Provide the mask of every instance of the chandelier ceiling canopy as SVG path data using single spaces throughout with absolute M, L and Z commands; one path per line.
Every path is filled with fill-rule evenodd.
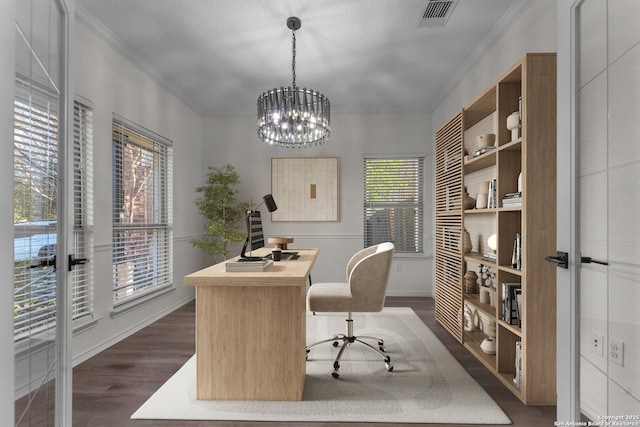
M 323 93 L 310 89 L 297 87 L 295 67 L 296 63 L 296 40 L 295 31 L 301 27 L 301 20 L 296 17 L 289 17 L 287 21 L 287 27 L 292 30 L 292 86 L 276 88 L 264 92 L 257 100 L 257 119 L 258 125 L 257 132 L 260 140 L 270 145 L 295 148 L 316 146 L 324 143 L 329 137 L 331 131 L 330 124 L 330 101 Z

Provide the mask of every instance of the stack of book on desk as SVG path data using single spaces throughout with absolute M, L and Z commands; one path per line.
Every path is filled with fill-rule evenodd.
M 269 259 L 264 259 L 257 261 L 252 261 L 230 260 L 225 263 L 226 268 L 226 272 L 261 272 L 269 270 L 273 264 L 273 261 Z
M 517 207 L 522 205 L 522 192 L 514 192 L 512 193 L 506 193 L 503 197 L 502 202 L 502 206 L 505 207 Z

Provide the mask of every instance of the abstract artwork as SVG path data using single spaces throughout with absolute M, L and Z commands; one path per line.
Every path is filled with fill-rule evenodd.
M 277 210 L 272 213 L 271 221 L 338 221 L 339 217 L 338 203 L 338 158 L 272 158 L 272 194 L 278 206 Z

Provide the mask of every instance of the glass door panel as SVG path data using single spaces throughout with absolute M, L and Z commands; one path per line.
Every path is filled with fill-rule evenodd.
M 61 107 L 65 99 L 61 93 L 62 11 L 54 0 L 21 0 L 16 2 L 16 71 L 14 107 L 14 320 L 16 401 L 15 412 L 15 425 L 24 426 L 55 425 L 56 392 L 55 377 L 59 356 L 57 328 L 58 283 L 55 265 L 58 239 L 58 192 L 59 172 L 58 151 Z
M 640 28 L 632 17 L 640 15 L 640 4 L 634 0 L 583 0 L 577 8 L 577 56 L 578 60 L 577 91 L 578 203 L 579 245 L 583 262 L 579 269 L 580 333 L 580 408 L 583 415 L 594 421 L 602 422 L 604 416 L 621 416 L 620 420 L 640 426 L 640 332 L 640 232 L 636 222 L 640 211 L 640 149 L 637 142 L 640 135 L 640 123 L 638 119 L 640 92 Z

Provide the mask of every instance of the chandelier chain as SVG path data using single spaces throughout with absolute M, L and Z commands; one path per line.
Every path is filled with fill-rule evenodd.
M 296 86 L 296 72 L 295 68 L 296 64 L 296 41 L 295 30 L 293 30 L 292 33 L 292 80 L 293 78 L 292 87 L 295 88 Z

